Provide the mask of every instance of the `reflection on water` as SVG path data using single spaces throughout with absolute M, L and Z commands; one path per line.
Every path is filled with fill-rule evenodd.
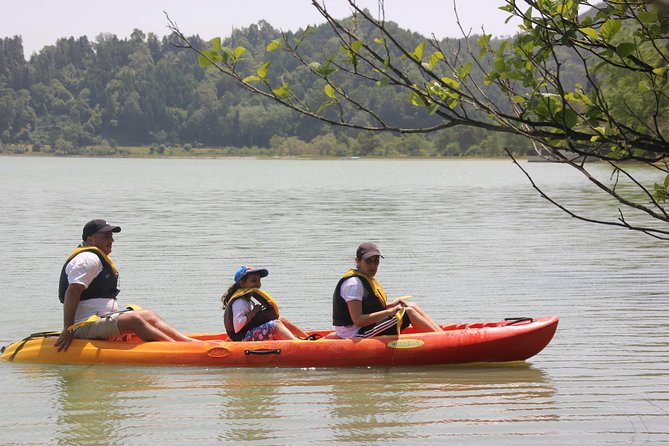
M 558 419 L 555 403 L 552 398 L 555 391 L 542 372 L 524 364 L 506 366 L 444 367 L 416 370 L 362 370 L 351 380 L 333 385 L 333 402 L 332 417 L 338 420 L 335 424 L 335 439 L 350 444 L 375 443 L 390 439 L 401 443 L 415 438 L 434 439 L 450 436 L 466 436 L 475 430 L 478 435 L 488 430 L 494 432 L 499 423 L 513 422 L 520 431 L 527 431 L 533 425 Z
M 354 161 L 152 160 L 28 158 L 0 158 L 0 289 L 0 341 L 4 345 L 29 333 L 60 328 L 63 310 L 56 296 L 58 273 L 67 253 L 79 242 L 82 222 L 103 216 L 122 226 L 112 255 L 121 272 L 121 301 L 153 309 L 183 331 L 220 332 L 223 324 L 219 298 L 239 264 L 256 263 L 270 268 L 262 286 L 279 299 L 282 313 L 308 330 L 330 326 L 331 293 L 340 275 L 351 265 L 355 247 L 365 239 L 379 243 L 385 257 L 378 276 L 391 297 L 409 294 L 442 323 L 500 320 L 510 316 L 560 315 L 560 326 L 550 346 L 523 365 L 333 370 L 88 367 L 0 363 L 0 443 L 17 444 L 321 444 L 435 444 L 518 445 L 669 444 L 669 305 L 666 245 L 637 234 L 573 221 L 538 197 L 515 167 L 508 161 Z M 542 186 L 586 213 L 617 209 L 613 203 L 602 203 L 581 178 L 555 165 L 539 163 L 530 167 Z M 78 186 L 83 182 L 97 185 L 105 199 Z
M 250 371 L 236 369 L 222 374 L 220 387 L 216 391 L 221 403 L 216 403 L 218 415 L 224 428 L 220 438 L 243 443 L 254 441 L 270 441 L 276 437 L 276 427 L 264 420 L 277 419 L 282 417 L 283 405 L 280 398 L 280 384 L 273 379 L 269 379 L 266 373 L 257 373 Z
M 137 395 L 144 393 L 155 387 L 155 379 L 148 373 L 129 370 L 121 374 L 115 373 L 113 369 L 102 367 L 63 367 L 58 369 L 55 385 L 57 389 L 59 407 L 54 408 L 58 425 L 62 427 L 57 433 L 58 443 L 64 445 L 89 444 L 93 438 L 98 444 L 119 444 L 123 439 L 127 439 L 128 431 L 119 429 L 120 423 L 134 416 L 142 417 L 143 412 L 136 410 L 129 401 L 138 399 Z M 144 395 L 139 401 L 149 396 Z
M 527 435 L 542 431 L 544 423 L 558 419 L 553 387 L 544 372 L 523 363 L 505 365 L 377 369 L 218 369 L 96 366 L 90 367 L 56 366 L 24 366 L 20 378 L 22 388 L 34 387 L 37 392 L 28 396 L 27 405 L 32 398 L 50 394 L 55 395 L 45 410 L 53 414 L 55 443 L 63 444 L 147 444 L 159 437 L 163 443 L 178 444 L 197 442 L 296 444 L 332 443 L 359 444 L 374 444 L 388 441 L 402 443 L 417 438 L 434 439 L 496 431 L 500 424 L 512 423 L 506 432 Z

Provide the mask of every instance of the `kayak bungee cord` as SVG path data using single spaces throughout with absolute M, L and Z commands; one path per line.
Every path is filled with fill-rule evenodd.
M 21 340 L 19 345 L 8 359 L 8 361 L 12 361 L 17 354 L 24 346 L 29 340 L 41 337 L 53 337 L 60 336 L 61 332 L 51 331 L 47 331 L 45 332 L 39 332 L 31 334 L 27 337 Z M 4 345 L 0 353 L 4 353 L 6 347 Z

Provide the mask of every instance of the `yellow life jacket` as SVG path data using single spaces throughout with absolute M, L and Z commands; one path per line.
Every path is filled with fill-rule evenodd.
M 278 305 L 272 296 L 268 293 L 262 290 L 255 288 L 241 288 L 232 295 L 226 306 L 231 306 L 233 301 L 238 298 L 247 294 L 253 293 L 262 297 L 267 303 L 273 307 L 278 316 L 279 312 Z M 264 304 L 262 301 L 259 303 Z
M 92 252 L 101 260 L 103 271 L 97 276 L 96 276 L 86 289 L 82 293 L 80 298 L 83 300 L 94 298 L 108 298 L 115 299 L 119 292 L 118 283 L 119 272 L 112 259 L 100 249 L 94 246 L 79 246 L 69 255 L 61 270 L 59 282 L 58 296 L 61 303 L 63 303 L 66 291 L 69 285 L 68 278 L 66 272 L 66 267 L 74 257 L 83 252 Z
M 349 269 L 342 277 L 344 279 L 354 276 L 360 277 L 366 280 L 370 285 L 374 294 L 379 300 L 384 309 L 387 304 L 387 298 L 386 294 L 379 281 L 375 278 L 371 278 L 361 273 L 357 270 L 353 269 Z
M 72 252 L 67 258 L 66 262 L 68 262 L 74 257 L 80 253 L 86 251 L 94 251 L 98 253 L 111 267 L 115 274 L 118 276 L 118 270 L 115 265 L 111 258 L 99 248 L 95 246 L 80 246 L 75 249 Z
M 224 314 L 224 325 L 229 338 L 234 341 L 242 341 L 248 331 L 265 323 L 279 318 L 279 313 L 278 306 L 270 294 L 256 288 L 243 288 L 236 291 L 230 298 L 226 304 Z M 234 327 L 232 307 L 233 302 L 238 299 L 246 296 L 253 296 L 262 305 L 263 310 L 258 313 L 250 320 L 236 333 Z

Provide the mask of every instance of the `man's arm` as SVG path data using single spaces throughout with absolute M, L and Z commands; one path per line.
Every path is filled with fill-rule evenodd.
M 58 339 L 55 344 L 59 351 L 66 351 L 69 347 L 74 337 L 73 333 L 67 330 L 74 322 L 75 315 L 81 298 L 81 295 L 85 289 L 84 285 L 77 283 L 71 283 L 68 287 L 65 293 L 63 308 L 63 319 L 64 327 Z

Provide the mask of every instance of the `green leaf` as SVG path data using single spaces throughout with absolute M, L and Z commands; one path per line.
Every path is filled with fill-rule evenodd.
M 639 20 L 642 24 L 647 25 L 657 22 L 658 18 L 657 13 L 657 11 L 653 10 L 650 10 L 646 11 L 639 11 L 637 15 L 637 16 Z
M 349 46 L 345 46 L 341 45 L 339 49 L 347 58 L 349 63 L 353 66 L 356 67 L 358 66 L 358 57 L 355 51 L 353 51 Z
M 284 43 L 283 39 L 276 39 L 272 41 L 267 45 L 266 50 L 267 52 L 271 52 L 280 49 L 284 48 Z
M 460 79 L 461 80 L 465 80 L 467 77 L 470 71 L 472 66 L 472 62 L 467 62 L 466 64 L 461 67 L 457 74 Z
M 337 70 L 331 66 L 331 62 L 332 58 L 330 57 L 323 65 L 318 62 L 311 62 L 308 66 L 313 72 L 317 74 L 327 78 L 331 74 Z
M 666 66 L 664 67 L 659 67 L 652 70 L 653 73 L 659 76 L 661 76 L 665 74 L 667 68 Z
M 270 65 L 272 64 L 272 61 L 268 61 L 260 67 L 257 71 L 258 76 L 262 79 L 266 79 Z
M 442 77 L 440 80 L 445 84 L 455 89 L 459 88 L 460 87 L 460 83 L 454 79 L 446 77 Z
M 506 70 L 506 60 L 503 56 L 501 57 L 497 57 L 494 61 L 494 66 L 495 70 L 501 73 L 505 72 Z
M 429 62 L 429 70 L 433 70 L 437 62 L 445 58 L 441 51 L 437 51 L 431 55 Z
M 290 97 L 291 93 L 289 88 L 288 83 L 284 83 L 283 85 L 272 90 L 273 93 L 280 98 L 284 99 L 288 99 Z
M 243 83 L 249 83 L 262 80 L 260 77 L 251 75 L 247 77 L 242 80 Z
M 358 53 L 364 42 L 361 40 L 356 40 L 350 44 L 351 49 L 356 53 Z
M 665 177 L 664 182 L 664 186 L 665 188 L 669 188 L 669 174 Z
M 335 103 L 331 101 L 327 101 L 322 104 L 321 105 L 316 112 L 318 114 L 322 112 L 323 110 L 329 106 L 334 104 Z
M 571 129 L 571 128 L 575 127 L 578 122 L 578 114 L 573 110 L 568 108 L 564 110 L 564 123 L 566 127 Z
M 505 55 L 505 49 L 510 45 L 508 41 L 507 40 L 503 40 L 500 44 L 498 48 L 496 53 L 498 57 L 504 57 Z
M 511 13 L 513 13 L 514 9 L 514 5 L 512 4 L 506 4 L 508 5 L 501 6 L 497 9 Z
M 427 113 L 431 115 L 435 114 L 438 110 L 439 109 L 439 105 L 437 103 L 433 103 L 427 107 Z
M 326 84 L 324 88 L 324 91 L 326 95 L 330 98 L 334 100 L 336 99 L 335 90 L 333 86 L 329 84 Z
M 215 63 L 224 60 L 220 52 L 212 48 L 202 51 L 202 54 L 198 57 L 198 61 L 201 67 L 207 67 L 211 66 Z
M 603 111 L 598 107 L 593 105 L 591 101 L 590 102 L 591 107 L 589 107 L 586 113 L 587 118 L 592 121 L 598 121 L 602 119 L 603 115 Z M 588 100 L 590 100 L 589 97 Z
M 492 37 L 492 34 L 482 34 L 477 40 L 477 45 L 481 47 L 487 47 Z
M 238 59 L 247 51 L 246 48 L 242 47 L 236 47 L 233 54 L 235 59 Z
M 213 65 L 211 61 L 208 58 L 203 55 L 199 55 L 198 58 L 198 62 L 200 67 L 205 68 L 209 67 Z
M 415 106 L 423 107 L 427 105 L 427 104 L 422 96 L 416 92 L 412 92 L 410 99 L 410 103 Z
M 616 47 L 616 53 L 622 58 L 624 58 L 628 56 L 636 51 L 637 46 L 635 43 L 631 42 L 623 42 Z
M 500 77 L 499 73 L 496 71 L 491 71 L 486 74 L 486 75 L 484 79 L 484 85 L 489 86 L 492 82 Z
M 410 53 L 411 58 L 417 62 L 422 62 L 424 52 L 425 42 L 421 42 L 416 48 L 413 53 Z
M 622 26 L 622 21 L 614 19 L 609 19 L 601 26 L 601 33 L 605 40 L 609 40 L 619 32 Z
M 597 40 L 599 37 L 599 33 L 594 29 L 590 27 L 586 27 L 584 28 L 580 28 L 581 33 L 582 33 L 588 37 L 593 40 Z
M 531 5 L 523 15 L 523 25 L 525 30 L 529 30 L 533 29 L 532 13 L 533 9 Z
M 221 38 L 219 37 L 215 37 L 217 38 L 213 38 L 211 41 L 212 48 L 218 51 L 222 50 L 221 49 Z

